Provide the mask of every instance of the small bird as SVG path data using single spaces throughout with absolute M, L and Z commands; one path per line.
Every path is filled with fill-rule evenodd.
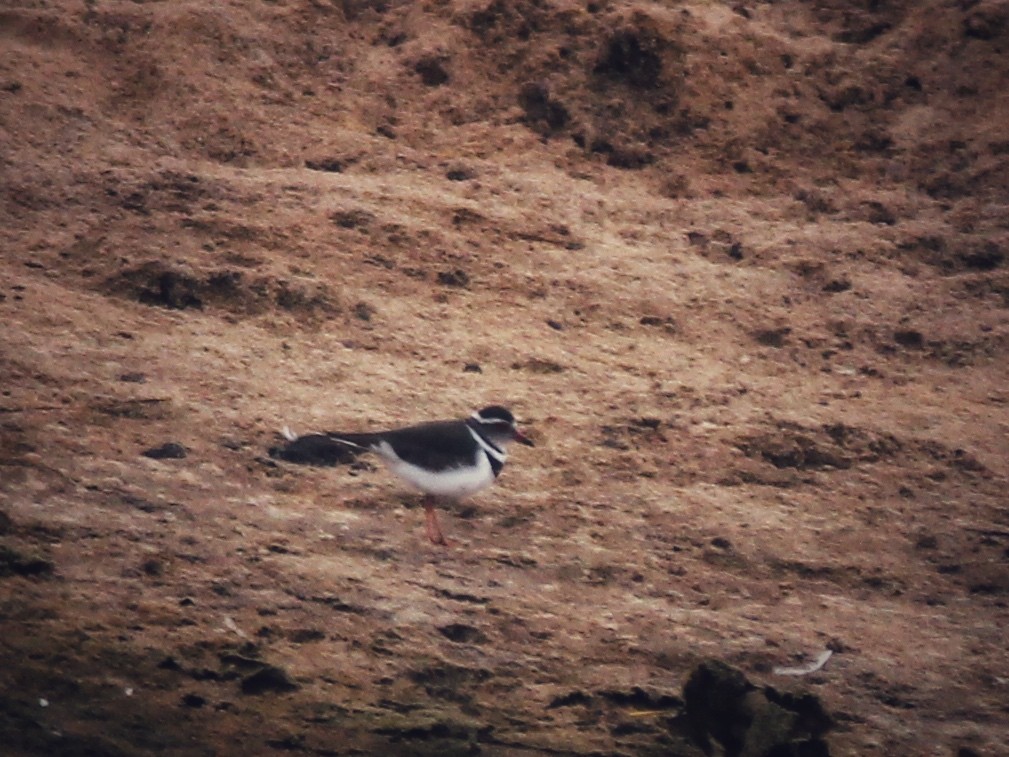
M 429 422 L 386 431 L 370 433 L 348 433 L 330 432 L 297 436 L 285 428 L 283 434 L 289 443 L 284 447 L 270 450 L 272 456 L 296 462 L 319 462 L 330 465 L 353 457 L 347 452 L 374 452 L 380 456 L 391 471 L 425 494 L 423 501 L 426 514 L 426 531 L 431 542 L 441 545 L 448 544 L 439 526 L 434 508 L 436 497 L 458 500 L 490 485 L 500 473 L 507 459 L 507 446 L 514 441 L 533 447 L 534 442 L 517 428 L 514 417 L 508 409 L 495 405 L 483 408 L 464 419 Z

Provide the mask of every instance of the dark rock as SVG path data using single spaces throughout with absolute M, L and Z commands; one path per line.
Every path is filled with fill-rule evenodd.
M 152 513 L 166 510 L 172 507 L 182 506 L 178 503 L 169 503 L 165 504 L 152 502 L 128 493 L 122 493 L 120 496 L 121 501 L 125 504 L 147 513 Z
M 52 561 L 42 558 L 23 554 L 9 547 L 0 545 L 0 577 L 16 575 L 23 576 L 38 576 L 51 574 L 55 568 Z
M 803 203 L 810 212 L 815 214 L 824 213 L 832 214 L 837 212 L 837 208 L 828 196 L 818 189 L 807 189 L 803 188 L 796 191 L 794 195 L 795 199 Z
M 306 168 L 316 171 L 340 173 L 344 170 L 344 162 L 335 158 L 324 158 L 316 160 L 310 159 L 305 161 Z
M 988 41 L 1000 36 L 1009 28 L 1009 11 L 1004 4 L 997 3 L 979 4 L 964 20 L 963 27 L 965 36 L 980 40 Z
M 421 59 L 414 66 L 415 72 L 420 75 L 422 81 L 426 86 L 433 87 L 442 85 L 449 81 L 450 76 L 444 65 L 444 60 L 439 57 L 430 56 Z
M 566 107 L 556 99 L 552 98 L 546 85 L 538 82 L 531 82 L 524 85 L 519 96 L 519 103 L 525 113 L 524 121 L 546 135 L 563 128 L 567 125 L 570 119 L 570 114 Z
M 398 752 L 403 754 L 469 755 L 476 754 L 468 744 L 471 737 L 470 729 L 465 725 L 461 724 L 437 722 L 429 725 L 418 725 L 404 728 L 396 727 L 383 727 L 375 729 L 375 733 L 388 737 L 393 742 L 432 742 L 422 751 Z M 465 743 L 461 750 L 458 745 L 460 741 Z
M 449 271 L 443 271 L 438 273 L 437 278 L 438 283 L 447 286 L 458 287 L 462 288 L 469 285 L 470 279 L 467 273 L 461 269 L 456 269 Z
M 206 699 L 199 695 L 191 693 L 183 695 L 181 702 L 184 706 L 195 708 L 202 708 L 206 703 Z
M 304 601 L 310 601 L 325 605 L 336 612 L 343 612 L 364 615 L 369 612 L 363 607 L 346 602 L 338 597 L 330 596 L 317 596 L 315 597 L 298 597 Z
M 258 695 L 270 692 L 280 693 L 293 691 L 299 688 L 298 684 L 291 680 L 285 671 L 275 666 L 267 666 L 244 678 L 241 683 L 241 692 L 248 695 Z
M 791 332 L 791 328 L 787 327 L 759 330 L 753 333 L 754 339 L 761 345 L 777 348 L 781 348 L 785 345 L 788 336 Z
M 978 248 L 966 251 L 959 254 L 960 259 L 966 268 L 981 271 L 990 271 L 1000 266 L 1005 261 L 1005 253 L 993 242 L 987 241 Z
M 438 628 L 438 631 L 449 640 L 456 643 L 483 643 L 487 641 L 487 637 L 483 632 L 476 628 L 468 625 L 458 623 L 454 623 L 449 625 Z
M 482 373 L 482 367 L 477 363 L 466 363 L 463 368 L 463 372 L 472 373 Z
M 607 155 L 606 164 L 613 167 L 630 170 L 635 170 L 643 168 L 655 162 L 655 155 L 646 148 L 632 145 L 614 146 L 610 144 L 610 149 L 605 151 Z
M 371 305 L 363 301 L 356 304 L 353 309 L 354 315 L 361 320 L 366 322 L 370 322 L 371 318 L 378 311 Z
M 662 73 L 662 60 L 658 52 L 666 42 L 653 33 L 642 29 L 623 29 L 614 33 L 607 42 L 604 54 L 593 69 L 594 74 L 623 81 L 636 88 L 649 89 L 658 86 Z
M 367 227 L 376 220 L 376 216 L 372 213 L 366 210 L 360 209 L 351 209 L 347 210 L 339 210 L 332 213 L 329 219 L 342 228 L 350 229 Z
M 742 441 L 738 446 L 746 456 L 764 459 L 778 469 L 794 468 L 800 470 L 815 470 L 827 468 L 846 469 L 854 465 L 854 458 L 836 445 L 831 445 L 811 436 L 800 433 L 779 432 L 761 437 L 753 437 Z
M 631 419 L 630 424 L 633 427 L 639 429 L 643 429 L 647 431 L 654 431 L 658 430 L 662 423 L 661 418 L 650 416 L 644 416 Z
M 489 604 L 490 600 L 485 597 L 480 597 L 472 594 L 461 592 L 455 592 L 445 589 L 436 589 L 436 593 L 439 595 L 457 602 L 469 603 L 481 605 Z
M 138 300 L 145 304 L 153 305 L 182 310 L 190 308 L 201 309 L 203 305 L 203 301 L 198 292 L 199 284 L 195 278 L 186 274 L 169 270 L 165 270 L 149 286 L 141 290 L 138 296 Z
M 174 671 L 178 672 L 182 671 L 182 667 L 174 657 L 168 656 L 158 663 L 157 668 L 160 669 Z
M 876 201 L 868 201 L 863 204 L 865 220 L 873 224 L 886 225 L 894 225 L 897 219 L 893 211 L 880 202 Z
M 832 727 L 832 720 L 824 710 L 818 698 L 810 694 L 800 695 L 779 692 L 771 687 L 759 688 L 750 683 L 742 672 L 718 660 L 709 660 L 697 666 L 682 689 L 690 735 L 707 756 L 716 753 L 712 740 L 719 744 L 727 757 L 826 757 L 830 750 L 822 737 Z
M 465 181 L 475 178 L 476 175 L 474 171 L 465 167 L 457 167 L 451 169 L 446 172 L 446 178 L 451 181 Z
M 309 629 L 295 629 L 288 634 L 288 638 L 292 643 L 299 644 L 316 641 L 320 641 L 325 639 L 325 633 L 317 629 Z
M 556 697 L 549 703 L 547 709 L 551 709 L 581 705 L 588 705 L 592 700 L 592 696 L 581 691 L 573 691 L 568 694 Z
M 924 338 L 920 331 L 905 329 L 895 331 L 893 336 L 895 341 L 900 345 L 912 349 L 922 349 L 924 346 Z
M 648 327 L 660 327 L 670 334 L 674 334 L 679 330 L 676 322 L 673 318 L 668 316 L 664 317 L 651 315 L 646 315 L 639 318 L 639 324 Z
M 327 312 L 331 313 L 336 311 L 336 306 L 327 292 L 325 287 L 318 291 L 314 292 L 280 279 L 273 284 L 272 298 L 274 303 L 281 308 L 288 311 Z M 258 304 L 251 304 L 245 307 L 254 309 L 263 305 L 269 300 L 261 294 L 267 287 L 263 282 L 259 282 L 249 289 L 250 298 L 255 302 L 258 298 Z
M 266 744 L 273 749 L 285 751 L 305 751 L 305 737 L 302 733 L 295 735 L 290 735 L 275 739 L 270 739 L 266 740 Z
M 187 454 L 186 448 L 181 444 L 174 442 L 168 442 L 159 446 L 150 448 L 140 453 L 144 456 L 154 459 L 184 459 Z
M 851 282 L 845 278 L 841 278 L 839 279 L 834 279 L 826 283 L 822 288 L 824 292 L 831 293 L 839 293 L 850 290 L 852 286 Z
M 618 706 L 647 710 L 677 710 L 683 706 L 683 701 L 678 697 L 667 694 L 653 693 L 645 690 L 640 687 L 636 686 L 628 690 L 605 690 L 597 693 L 604 699 Z

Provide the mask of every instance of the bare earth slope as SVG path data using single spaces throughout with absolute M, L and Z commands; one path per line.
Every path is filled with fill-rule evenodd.
M 722 658 L 759 683 L 817 695 L 834 718 L 830 754 L 1001 754 L 1009 740 L 1009 443 L 1009 134 L 1009 2 L 576 2 L 537 0 L 174 2 L 16 0 L 0 4 L 0 733 L 7 754 L 701 754 L 682 728 L 681 686 L 700 659 Z M 465 413 L 493 401 L 510 405 L 539 444 L 515 451 L 498 485 L 441 517 L 454 549 L 428 545 L 416 499 L 376 465 L 306 469 L 268 458 L 277 428 L 363 430 Z M 835 652 L 824 670 L 799 680 L 773 674 L 774 666 L 802 664 L 827 648 Z M 173 441 L 186 455 L 155 460 L 141 453 Z

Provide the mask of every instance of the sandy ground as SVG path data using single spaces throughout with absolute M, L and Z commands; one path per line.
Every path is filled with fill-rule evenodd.
M 1009 497 L 1009 267 L 1009 3 L 392 1 L 158 2 L 26 0 L 0 3 L 0 735 L 8 755 L 456 754 L 701 755 L 683 729 L 682 685 L 699 661 L 713 657 L 740 668 L 753 683 L 816 696 L 833 719 L 831 755 L 1002 755 L 1009 740 Z M 515 449 L 497 486 L 441 513 L 451 550 L 427 543 L 418 501 L 374 461 L 332 468 L 300 467 L 268 458 L 278 428 L 360 430 L 463 415 L 492 402 L 510 406 L 538 445 Z M 825 669 L 798 679 L 774 674 L 774 666 L 802 664 L 832 649 Z M 185 457 L 154 459 L 142 453 L 171 441 Z

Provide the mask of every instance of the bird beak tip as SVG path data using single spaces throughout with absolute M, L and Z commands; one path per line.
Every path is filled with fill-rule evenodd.
M 527 446 L 534 447 L 535 445 L 532 439 L 531 439 L 520 431 L 516 431 L 514 436 L 515 440 L 522 444 Z

